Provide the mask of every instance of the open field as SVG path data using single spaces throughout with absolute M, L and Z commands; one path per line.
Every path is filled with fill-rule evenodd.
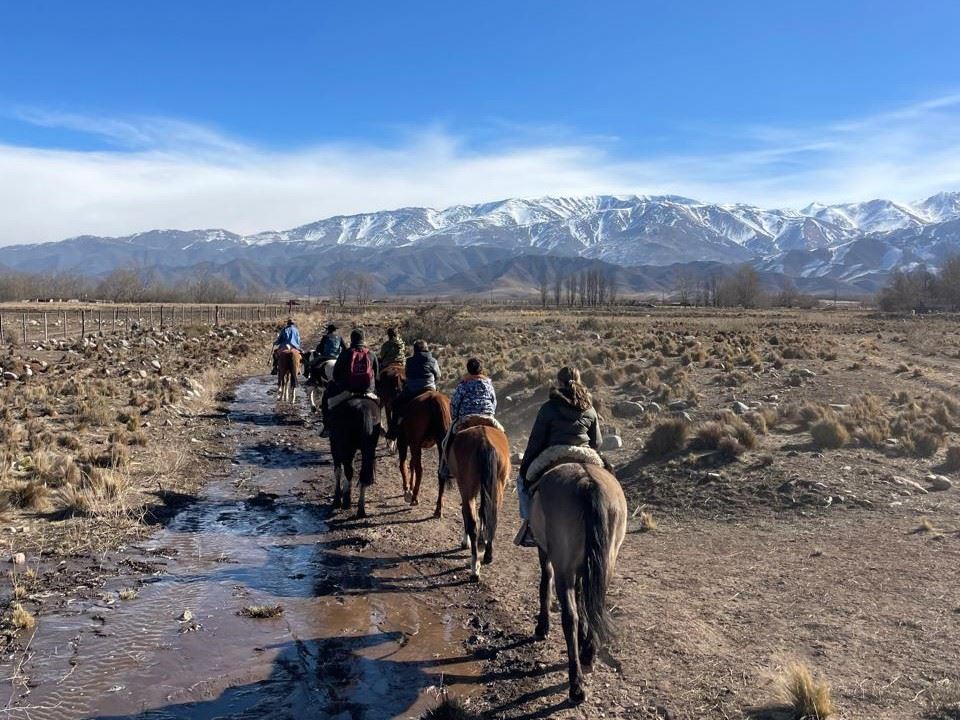
M 777 678 L 795 661 L 829 684 L 837 718 L 960 718 L 960 392 L 960 324 L 954 316 L 887 318 L 851 311 L 723 312 L 637 309 L 581 312 L 457 308 L 443 305 L 394 311 L 379 307 L 358 319 L 377 342 L 390 323 L 433 344 L 451 390 L 468 357 L 481 357 L 497 385 L 501 417 L 515 451 L 521 453 L 534 416 L 561 364 L 579 367 L 601 410 L 615 465 L 633 515 L 610 596 L 620 636 L 612 651 L 621 669 L 596 668 L 585 707 L 567 708 L 563 644 L 558 623 L 546 643 L 530 643 L 536 609 L 537 553 L 510 545 L 517 523 L 515 496 L 508 493 L 502 514 L 497 557 L 477 585 L 468 583 L 457 492 L 448 493 L 444 519 L 431 519 L 436 482 L 428 471 L 421 506 L 403 504 L 395 459 L 383 451 L 365 522 L 328 512 L 332 472 L 308 411 L 266 405 L 263 378 L 250 380 L 234 394 L 216 394 L 228 379 L 262 375 L 271 332 L 264 325 L 159 331 L 53 348 L 12 350 L 1 361 L 18 379 L 5 381 L 0 429 L 4 523 L 0 553 L 26 555 L 2 591 L 6 620 L 4 660 L 14 671 L 10 706 L 29 708 L 29 717 L 134 715 L 165 707 L 173 718 L 238 713 L 238 706 L 260 717 L 295 717 L 306 702 L 347 717 L 410 717 L 435 698 L 426 688 L 443 684 L 490 717 L 796 718 L 777 695 Z M 102 633 L 127 643 L 123 628 L 151 626 L 163 620 L 132 666 L 120 663 L 108 679 L 95 674 Z M 89 704 L 67 715 L 43 711 L 60 699 L 61 676 L 88 673 Z M 188 588 L 207 587 L 195 622 L 164 593 L 164 578 L 190 577 Z M 230 525 L 234 505 L 246 519 L 235 535 L 255 538 L 249 547 L 218 535 L 212 525 Z M 170 676 L 174 690 L 137 693 L 147 680 Z M 170 671 L 178 652 L 192 659 L 187 678 Z M 73 613 L 70 637 L 56 638 L 67 611 Z M 88 638 L 72 656 L 69 642 L 78 632 Z M 267 608 L 278 617 L 255 619 L 251 608 Z M 153 546 L 144 538 L 163 527 Z

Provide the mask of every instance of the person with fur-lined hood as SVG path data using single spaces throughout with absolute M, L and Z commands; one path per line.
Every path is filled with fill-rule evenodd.
M 518 545 L 530 546 L 534 544 L 528 529 L 530 497 L 526 487 L 526 474 L 534 460 L 546 449 L 553 446 L 583 446 L 599 451 L 602 441 L 599 417 L 593 405 L 590 393 L 582 383 L 579 371 L 569 367 L 562 367 L 557 376 L 557 386 L 551 389 L 548 401 L 541 406 L 533 426 L 519 469 L 518 490 L 520 513 L 523 522 L 516 541 Z

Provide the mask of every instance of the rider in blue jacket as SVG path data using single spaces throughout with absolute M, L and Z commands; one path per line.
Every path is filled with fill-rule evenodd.
M 299 331 L 292 317 L 288 318 L 286 324 L 280 331 L 274 343 L 272 357 L 273 361 L 272 374 L 277 374 L 277 351 L 288 346 L 300 351 L 301 349 L 301 340 Z

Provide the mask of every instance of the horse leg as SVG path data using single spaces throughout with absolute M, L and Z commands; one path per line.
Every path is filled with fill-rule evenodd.
M 439 486 L 438 493 L 438 498 L 434 514 L 435 518 L 442 518 L 443 502 L 443 495 L 446 483 L 440 477 L 438 472 L 438 482 Z M 443 459 L 443 450 L 441 446 L 441 442 L 437 442 L 438 458 L 438 468 L 442 465 Z M 421 476 L 422 474 L 422 466 L 421 468 Z
M 556 580 L 561 610 L 561 620 L 567 648 L 568 661 L 569 697 L 572 704 L 579 705 L 585 700 L 585 692 L 582 679 L 580 662 L 578 637 L 579 619 L 575 588 L 575 581 L 572 577 L 564 576 L 558 576 Z
M 410 448 L 411 454 L 412 495 L 410 502 L 411 505 L 419 505 L 419 494 L 421 486 L 423 469 L 422 466 L 422 450 L 419 446 L 415 445 Z
M 349 509 L 351 502 L 352 488 L 354 472 L 354 452 L 349 452 L 343 463 L 343 471 L 345 479 L 345 484 L 344 497 L 342 507 L 345 510 Z
M 342 466 L 339 462 L 335 461 L 335 490 L 332 506 L 335 510 L 341 507 L 342 497 L 341 485 L 342 481 L 343 470 Z
M 398 449 L 399 465 L 402 482 L 404 500 L 408 502 L 412 501 L 412 483 L 408 477 L 407 458 L 407 454 L 408 448 L 406 442 L 398 442 Z
M 535 637 L 539 640 L 545 639 L 549 633 L 550 623 L 551 586 L 553 581 L 553 569 L 546 552 L 542 549 L 538 548 L 541 573 L 539 588 L 539 596 L 540 604 L 538 620 L 535 631 Z
M 465 531 L 465 535 L 469 540 L 471 552 L 470 577 L 472 581 L 479 581 L 478 544 L 478 525 L 477 518 L 473 502 L 464 498 L 462 502 L 462 512 Z
M 591 673 L 593 669 L 593 663 L 596 651 L 595 640 L 595 636 L 591 629 L 586 621 L 586 610 L 583 603 L 582 578 L 577 581 L 576 599 L 578 607 L 578 615 L 579 619 L 578 628 L 579 657 L 582 671 L 585 675 Z

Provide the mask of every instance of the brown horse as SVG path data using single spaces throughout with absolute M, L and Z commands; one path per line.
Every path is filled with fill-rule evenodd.
M 456 478 L 461 497 L 464 526 L 464 548 L 468 542 L 471 550 L 471 580 L 479 580 L 478 549 L 482 543 L 485 547 L 482 563 L 487 565 L 493 561 L 493 544 L 497 526 L 498 511 L 502 502 L 505 485 L 511 470 L 509 443 L 504 431 L 490 425 L 480 424 L 458 430 L 448 449 L 448 461 L 451 474 Z
M 612 627 L 606 600 L 618 553 L 626 533 L 627 505 L 621 486 L 615 477 L 601 466 L 566 462 L 555 466 L 542 475 L 530 505 L 530 526 L 538 544 L 541 569 L 539 617 L 535 632 L 538 639 L 546 638 L 549 630 L 550 585 L 553 578 L 561 610 L 562 625 L 568 651 L 569 695 L 572 703 L 579 704 L 585 699 L 582 672 L 590 672 L 597 652 L 609 656 L 604 646 L 611 639 Z
M 376 384 L 376 390 L 382 406 L 388 428 L 392 425 L 393 406 L 403 387 L 405 380 L 405 369 L 403 363 L 396 362 L 385 366 L 381 371 Z M 389 441 L 390 448 L 394 448 L 397 443 Z
M 419 505 L 419 495 L 423 473 L 422 460 L 422 450 L 437 446 L 439 459 L 442 443 L 451 423 L 449 397 L 435 390 L 420 394 L 408 401 L 403 410 L 403 418 L 398 429 L 398 447 L 400 468 L 405 498 L 413 505 Z M 440 482 L 438 498 L 434 516 L 438 518 L 442 516 L 442 501 L 445 483 Z M 408 450 L 410 454 L 410 467 L 405 466 Z
M 277 351 L 278 383 L 278 399 L 295 403 L 298 378 L 300 372 L 301 354 L 296 348 L 285 347 Z

